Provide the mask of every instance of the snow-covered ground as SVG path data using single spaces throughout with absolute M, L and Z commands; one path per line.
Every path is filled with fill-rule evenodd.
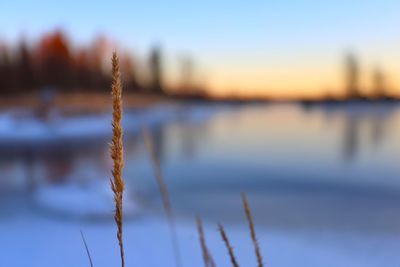
M 27 111 L 23 112 L 17 110 L 13 111 L 4 112 L 0 114 L 0 144 L 9 146 L 16 145 L 22 145 L 39 143 L 41 144 L 68 141 L 80 141 L 89 138 L 109 138 L 111 134 L 111 114 L 84 115 L 72 117 L 66 117 L 59 115 L 55 115 L 46 121 L 36 118 L 31 112 Z M 123 125 L 125 133 L 139 132 L 142 126 L 152 127 L 156 127 L 169 122 L 183 120 L 197 122 L 207 119 L 213 113 L 220 108 L 207 105 L 193 105 L 189 106 L 185 105 L 163 105 L 136 111 L 125 111 L 123 118 Z
M 24 213 L 0 220 L 0 255 L 2 266 L 28 266 L 33 267 L 56 266 L 60 267 L 83 266 L 89 266 L 88 260 L 80 235 L 80 229 L 84 232 L 96 267 L 119 266 L 118 245 L 116 239 L 115 227 L 111 219 L 98 223 L 63 220 L 59 220 L 49 217 Z M 400 258 L 398 237 L 382 235 L 367 235 L 348 233 L 305 231 L 301 232 L 279 231 L 258 228 L 258 235 L 265 261 L 268 266 L 290 267 L 295 266 L 354 267 L 358 266 L 362 267 L 377 266 L 381 267 L 399 266 Z M 152 215 L 148 215 L 126 222 L 124 232 L 124 236 L 127 266 L 170 267 L 175 266 L 173 258 L 168 227 L 164 218 Z M 186 220 L 178 220 L 177 227 L 181 252 L 184 266 L 203 266 L 199 243 L 194 221 Z M 255 258 L 249 238 L 248 229 L 242 225 L 233 225 L 227 224 L 226 229 L 234 248 L 241 266 L 256 266 Z M 216 228 L 216 224 L 205 220 L 205 230 L 207 242 L 218 266 L 231 266 L 225 249 Z

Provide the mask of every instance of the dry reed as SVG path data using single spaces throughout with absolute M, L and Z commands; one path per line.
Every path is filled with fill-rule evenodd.
M 251 210 L 246 196 L 243 192 L 242 194 L 242 200 L 245 213 L 248 221 L 250 232 L 250 233 L 254 248 L 257 259 L 258 267 L 263 267 L 263 261 L 261 252 L 259 244 L 257 238 L 255 230 L 254 223 L 251 212 Z
M 123 132 L 121 123 L 122 117 L 122 89 L 119 65 L 119 60 L 115 51 L 112 57 L 112 104 L 113 108 L 112 129 L 113 134 L 110 149 L 111 156 L 113 163 L 111 187 L 114 194 L 115 208 L 115 213 L 114 217 L 117 227 L 117 237 L 120 249 L 121 267 L 125 266 L 123 238 L 123 211 L 122 206 L 123 198 L 123 194 L 125 186 L 122 174 L 124 164 L 123 153 L 123 143 L 122 138 Z M 147 150 L 151 157 L 151 160 L 162 199 L 164 210 L 168 219 L 169 223 L 176 264 L 178 267 L 182 266 L 176 231 L 175 221 L 170 202 L 168 190 L 163 178 L 159 160 L 154 152 L 151 135 L 147 129 L 143 126 L 143 134 Z M 263 267 L 262 257 L 255 230 L 250 208 L 245 194 L 242 193 L 242 200 L 247 219 L 249 224 L 250 232 L 258 262 L 258 267 Z M 207 247 L 201 220 L 198 216 L 197 221 L 197 226 L 205 267 L 216 267 L 215 263 Z M 231 262 L 234 267 L 239 267 L 234 252 L 224 228 L 222 224 L 217 225 L 221 236 L 228 251 Z M 91 267 L 93 267 L 92 261 L 88 247 L 82 231 L 81 232 L 82 238 L 84 243 Z
M 147 151 L 150 155 L 155 175 L 162 199 L 164 210 L 166 214 L 169 224 L 171 234 L 171 238 L 174 254 L 176 265 L 178 267 L 182 267 L 180 251 L 178 241 L 176 230 L 175 220 L 171 205 L 170 200 L 168 189 L 164 180 L 161 170 L 160 162 L 154 151 L 153 141 L 151 135 L 149 131 L 146 127 L 142 127 L 142 131 Z
M 231 245 L 227 235 L 222 224 L 219 224 L 218 227 L 222 238 L 228 251 L 232 265 L 234 266 L 232 267 L 239 267 L 239 266 L 234 253 L 233 248 Z
M 206 243 L 204 231 L 201 219 L 202 218 L 198 217 L 196 219 L 197 226 L 197 230 L 199 235 L 199 239 L 202 251 L 203 258 L 205 267 L 216 267 L 215 263 L 210 253 Z
M 92 267 L 94 266 L 92 260 L 91 256 L 86 240 L 82 231 L 82 230 L 80 231 L 81 235 L 85 248 L 88 258 L 90 265 Z
M 111 187 L 114 194 L 115 208 L 115 213 L 114 217 L 117 227 L 117 237 L 120 249 L 121 265 L 123 267 L 125 266 L 123 238 L 123 209 L 122 211 L 123 194 L 125 185 L 122 176 L 122 172 L 124 163 L 123 154 L 122 128 L 121 124 L 122 116 L 122 89 L 119 65 L 119 60 L 116 52 L 114 52 L 112 56 L 112 102 L 113 110 L 112 127 L 113 131 L 112 142 L 110 146 L 110 151 L 113 162 L 113 167 L 112 171 L 113 179 L 111 179 Z

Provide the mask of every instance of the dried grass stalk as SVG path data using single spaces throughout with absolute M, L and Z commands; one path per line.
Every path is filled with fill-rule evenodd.
M 250 233 L 254 248 L 257 259 L 258 267 L 263 267 L 263 261 L 261 252 L 259 244 L 257 238 L 255 230 L 254 223 L 251 212 L 251 210 L 246 196 L 243 192 L 242 194 L 242 199 L 243 205 L 248 222 L 250 231 Z
M 231 245 L 227 235 L 222 224 L 219 224 L 218 227 L 222 238 L 228 251 L 232 265 L 234 267 L 239 267 L 239 266 L 234 253 L 233 248 Z
M 174 215 L 171 206 L 169 194 L 168 189 L 165 182 L 161 171 L 160 162 L 158 158 L 155 153 L 153 143 L 152 137 L 149 131 L 146 127 L 142 127 L 142 131 L 147 151 L 150 155 L 155 175 L 162 199 L 164 210 L 166 214 L 169 223 L 171 235 L 171 239 L 174 252 L 175 261 L 177 267 L 181 267 L 182 265 L 181 257 L 180 252 L 177 235 Z
M 82 231 L 82 230 L 80 231 L 81 235 L 85 248 L 89 261 L 91 267 L 93 267 L 94 266 L 92 260 L 91 256 L 86 240 Z
M 114 217 L 117 227 L 117 238 L 119 243 L 121 262 L 122 267 L 125 266 L 123 241 L 123 209 L 122 211 L 123 194 L 125 185 L 122 176 L 122 172 L 124 163 L 123 154 L 123 146 L 122 135 L 123 135 L 121 123 L 122 117 L 122 89 L 119 65 L 119 60 L 115 51 L 112 57 L 112 98 L 113 112 L 112 125 L 113 131 L 112 142 L 110 148 L 111 157 L 113 161 L 113 167 L 112 171 L 113 179 L 111 179 L 111 187 L 114 194 L 115 206 L 115 213 Z
M 198 217 L 196 218 L 197 228 L 197 229 L 199 236 L 200 243 L 202 251 L 203 258 L 205 267 L 216 267 L 216 265 L 210 253 L 205 240 L 205 236 L 201 219 L 202 218 Z

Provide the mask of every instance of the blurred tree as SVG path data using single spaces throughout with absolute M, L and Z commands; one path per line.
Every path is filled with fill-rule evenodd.
M 152 49 L 150 57 L 151 84 L 151 88 L 153 92 L 158 93 L 162 93 L 164 92 L 162 76 L 162 72 L 161 51 L 160 47 L 156 46 Z
M 194 65 L 192 60 L 188 57 L 184 57 L 181 61 L 181 88 L 180 90 L 183 94 L 192 93 L 194 85 L 193 82 L 193 73 Z
M 104 36 L 97 36 L 89 48 L 90 60 L 91 79 L 92 87 L 98 90 L 104 91 L 108 91 L 109 84 L 111 80 L 110 71 L 104 68 L 104 63 L 106 63 L 106 66 L 109 66 L 109 56 L 107 52 L 109 44 L 109 40 Z
M 201 84 L 205 79 L 200 79 L 199 71 L 194 62 L 190 57 L 183 57 L 181 60 L 181 79 L 179 89 L 179 93 L 183 95 L 189 95 L 195 97 L 205 97 L 206 94 L 205 89 L 205 85 Z
M 17 47 L 8 46 L 4 43 L 0 42 L 0 94 L 35 92 L 39 92 L 46 88 L 52 88 L 56 90 L 73 91 L 71 90 L 88 91 L 100 91 L 107 92 L 111 81 L 110 72 L 108 68 L 111 48 L 117 46 L 103 35 L 96 38 L 87 46 L 77 46 L 73 49 L 65 34 L 59 30 L 44 35 L 37 43 L 31 44 L 22 39 Z M 140 80 L 139 72 L 136 62 L 130 53 L 125 53 L 121 58 L 121 69 L 126 88 L 131 91 L 135 91 L 140 88 L 138 80 Z M 160 48 L 155 48 L 152 52 L 150 61 L 152 82 L 149 86 L 154 92 L 161 93 L 163 90 Z
M 122 76 L 124 83 L 125 87 L 130 91 L 138 91 L 139 88 L 137 80 L 135 67 L 134 62 L 128 53 L 125 53 L 121 58 L 120 63 L 121 61 L 121 68 Z
M 373 70 L 372 78 L 373 86 L 373 97 L 376 99 L 381 99 L 385 98 L 386 95 L 385 90 L 386 92 L 385 85 L 385 77 L 381 68 L 377 67 Z
M 40 42 L 36 52 L 39 60 L 41 80 L 40 81 L 42 86 L 50 85 L 62 89 L 70 88 L 73 84 L 73 69 L 72 65 L 73 61 L 69 46 L 67 39 L 61 31 L 57 31 L 44 37 Z
M 358 61 L 354 55 L 354 54 L 349 53 L 351 54 L 346 55 L 345 62 L 345 77 L 346 83 L 347 97 L 350 99 L 356 99 L 360 98 L 359 79 L 359 66 Z
M 4 45 L 5 46 L 0 46 L 0 88 L 1 92 L 6 93 L 12 93 L 14 88 L 13 85 L 13 65 L 11 61 L 9 53 L 6 46 Z
M 87 51 L 86 49 L 80 49 L 76 56 L 75 62 L 76 80 L 76 86 L 80 88 L 85 88 L 90 89 L 93 87 L 93 83 L 91 79 L 92 77 L 91 67 L 90 60 L 90 56 Z
M 31 53 L 26 42 L 22 40 L 19 45 L 18 60 L 16 66 L 17 70 L 16 71 L 18 87 L 18 91 L 21 92 L 31 91 L 36 85 L 35 74 L 32 58 Z

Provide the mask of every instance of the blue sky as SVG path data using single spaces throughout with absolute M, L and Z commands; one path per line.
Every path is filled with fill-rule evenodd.
M 396 76 L 396 68 L 400 72 L 400 34 L 400 1 L 388 0 L 306 1 L 302 0 L 258 1 L 251 0 L 247 1 L 151 1 L 38 1 L 4 0 L 0 2 L 0 38 L 9 41 L 18 40 L 22 33 L 29 38 L 35 39 L 43 33 L 59 27 L 65 29 L 71 38 L 80 43 L 87 42 L 100 33 L 108 35 L 119 43 L 141 55 L 147 53 L 150 46 L 156 43 L 162 44 L 171 62 L 182 54 L 188 54 L 194 57 L 210 81 L 210 85 L 221 91 L 250 90 L 257 92 L 266 92 L 309 93 L 326 86 L 339 87 L 335 74 L 339 75 L 340 57 L 346 50 L 355 50 L 366 65 L 377 63 L 387 66 L 392 76 Z

